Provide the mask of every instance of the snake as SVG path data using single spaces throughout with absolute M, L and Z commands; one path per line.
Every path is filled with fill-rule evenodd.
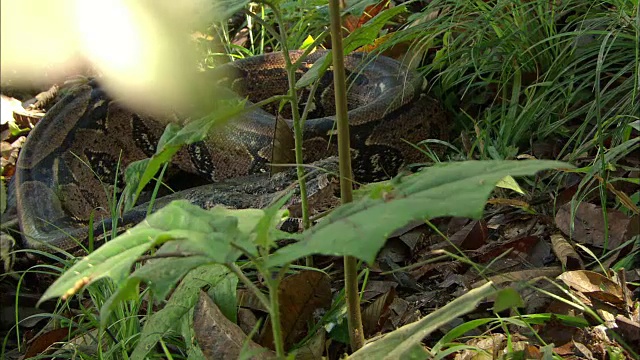
M 30 133 L 18 159 L 14 178 L 17 215 L 24 247 L 49 251 L 53 248 L 67 251 L 87 241 L 90 232 L 97 236 L 111 230 L 112 217 L 108 202 L 121 191 L 123 172 L 127 165 L 153 155 L 168 121 L 159 116 L 133 110 L 124 102 L 110 96 L 98 79 L 93 79 L 73 88 L 52 107 Z M 447 129 L 447 116 L 437 101 L 422 92 L 424 77 L 393 59 L 361 53 L 345 55 L 345 70 L 347 77 L 352 166 L 354 179 L 361 182 L 380 181 L 394 176 L 403 166 L 424 160 L 424 154 L 414 145 L 428 138 L 445 138 Z M 193 174 L 204 185 L 159 198 L 158 205 L 173 199 L 182 198 L 207 208 L 220 204 L 235 208 L 265 206 L 295 178 L 295 171 L 270 175 L 276 118 L 283 119 L 290 129 L 293 125 L 285 110 L 275 106 L 271 109 L 255 109 L 245 112 L 221 127 L 214 127 L 204 140 L 184 146 L 173 158 L 171 167 L 181 174 Z M 289 91 L 285 57 L 280 51 L 229 62 L 216 68 L 224 70 L 224 83 L 250 105 L 278 94 L 283 95 Z M 303 140 L 304 162 L 308 164 L 322 164 L 337 154 L 333 80 L 331 67 L 320 79 L 313 97 L 304 101 L 314 103 L 304 124 Z M 327 51 L 316 51 L 303 58 L 303 51 L 290 51 L 290 61 L 299 65 L 295 76 L 301 76 L 326 55 Z M 144 211 L 123 215 L 117 226 L 124 226 L 144 218 Z M 167 114 L 167 119 L 176 119 L 175 114 Z

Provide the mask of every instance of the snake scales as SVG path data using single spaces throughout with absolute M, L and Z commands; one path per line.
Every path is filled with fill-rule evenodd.
M 18 218 L 26 247 L 50 250 L 50 245 L 67 251 L 88 238 L 88 219 L 93 212 L 96 223 L 94 233 L 99 234 L 110 227 L 108 203 L 114 192 L 114 177 L 122 178 L 122 171 L 116 172 L 132 162 L 152 155 L 166 123 L 154 117 L 130 111 L 121 102 L 111 99 L 95 80 L 74 89 L 54 106 L 30 134 L 19 158 L 15 177 Z M 356 181 L 373 181 L 395 175 L 401 166 L 424 159 L 423 155 L 411 145 L 427 138 L 442 138 L 447 124 L 443 112 L 434 100 L 420 94 L 423 79 L 394 60 L 380 56 L 374 59 L 362 53 L 354 53 L 345 58 L 349 90 L 349 112 L 353 166 Z M 205 141 L 186 146 L 174 158 L 175 166 L 187 172 L 194 173 L 217 184 L 161 199 L 159 204 L 178 196 L 207 207 L 217 201 L 233 207 L 260 206 L 272 199 L 268 195 L 284 188 L 294 178 L 289 171 L 267 180 L 274 133 L 274 115 L 260 109 L 246 113 L 223 128 L 214 128 Z M 288 89 L 282 53 L 272 53 L 238 61 L 225 65 L 233 70 L 230 80 L 235 91 L 254 103 L 276 94 L 286 94 Z M 304 126 L 304 150 L 306 163 L 319 161 L 337 153 L 334 126 L 332 72 L 326 71 L 314 99 L 315 106 Z M 323 53 L 315 52 L 303 62 L 299 73 L 306 71 Z M 140 220 L 143 215 L 135 214 L 123 222 Z M 292 61 L 296 61 L 303 52 L 290 52 Z

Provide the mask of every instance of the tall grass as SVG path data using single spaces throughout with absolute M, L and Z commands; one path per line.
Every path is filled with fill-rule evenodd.
M 456 116 L 459 125 L 467 129 L 475 128 L 477 151 L 475 156 L 482 158 L 513 158 L 518 152 L 528 149 L 529 142 L 559 136 L 568 138 L 559 156 L 571 160 L 605 140 L 607 150 L 629 139 L 630 130 L 627 125 L 640 117 L 638 81 L 640 75 L 638 3 L 630 1 L 588 2 L 574 0 L 558 2 L 538 1 L 433 1 L 423 12 L 412 15 L 408 24 L 379 50 L 384 50 L 400 42 L 411 41 L 415 52 L 421 50 L 426 56 L 421 68 L 430 80 L 430 88 Z

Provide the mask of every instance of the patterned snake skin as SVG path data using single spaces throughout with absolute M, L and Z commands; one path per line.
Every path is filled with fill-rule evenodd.
M 97 237 L 110 227 L 108 200 L 119 192 L 114 183 L 122 184 L 122 170 L 131 162 L 152 156 L 167 120 L 131 111 L 119 101 L 112 98 L 93 80 L 75 88 L 52 108 L 30 134 L 19 158 L 15 177 L 18 217 L 23 238 L 27 247 L 50 250 L 51 246 L 67 251 L 88 238 L 88 223 L 92 212 L 95 220 L 94 233 Z M 374 58 L 362 53 L 355 53 L 345 58 L 348 80 L 352 155 L 355 180 L 366 182 L 381 180 L 394 176 L 403 165 L 424 160 L 424 155 L 411 145 L 428 138 L 443 138 L 448 120 L 436 101 L 420 94 L 423 79 L 394 60 L 381 56 Z M 268 177 L 274 133 L 274 109 L 257 110 L 246 113 L 222 128 L 213 128 L 206 140 L 186 146 L 174 158 L 174 167 L 182 171 L 196 174 L 214 185 L 171 196 L 170 198 L 185 198 L 206 207 L 216 202 L 235 207 L 265 206 L 275 193 L 286 188 L 285 182 L 294 179 L 290 173 Z M 219 81 L 227 83 L 237 93 L 254 102 L 288 91 L 283 55 L 279 52 L 240 60 L 224 65 L 226 78 Z M 314 98 L 314 107 L 305 123 L 304 134 L 305 163 L 321 161 L 337 153 L 334 118 L 332 74 L 329 69 L 323 77 Z M 301 64 L 298 75 L 307 70 L 324 52 L 314 52 Z M 133 212 L 119 222 L 119 227 L 141 220 L 143 212 Z M 292 61 L 296 61 L 303 52 L 290 52 Z M 209 196 L 213 193 L 232 195 Z M 286 117 L 286 108 L 280 115 Z

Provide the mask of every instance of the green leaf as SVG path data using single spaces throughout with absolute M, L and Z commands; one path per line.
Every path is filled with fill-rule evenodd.
M 206 256 L 209 262 L 226 263 L 234 261 L 242 254 L 238 247 L 254 255 L 257 253 L 250 232 L 258 223 L 264 214 L 263 210 L 231 210 L 221 207 L 205 210 L 186 201 L 174 201 L 150 216 L 144 221 L 115 238 L 84 258 L 64 273 L 45 293 L 40 301 L 76 292 L 83 286 L 105 277 L 112 278 L 117 286 L 127 277 L 134 262 L 151 247 L 175 240 L 179 240 L 179 245 L 175 251 Z M 160 292 L 165 292 L 163 287 Z
M 422 339 L 429 334 L 453 319 L 474 310 L 478 303 L 495 292 L 492 282 L 490 282 L 480 287 L 470 291 L 416 322 L 404 326 L 390 333 L 386 334 L 378 340 L 368 344 L 364 347 L 354 353 L 349 359 L 353 360 L 364 359 L 395 359 L 416 358 L 421 352 L 425 352 L 421 345 Z
M 449 359 L 451 354 L 456 355 L 463 352 L 463 351 L 468 350 L 473 354 L 477 354 L 482 356 L 483 352 L 477 346 L 461 344 L 458 344 L 448 347 L 444 350 L 436 352 L 432 349 L 431 353 L 435 355 L 429 358 L 435 360 L 445 359 Z
M 348 54 L 357 49 L 363 46 L 368 45 L 374 42 L 378 36 L 383 26 L 385 26 L 390 19 L 399 14 L 406 11 L 406 6 L 396 6 L 380 13 L 363 25 L 355 30 L 343 40 L 344 53 Z M 296 89 L 300 89 L 311 85 L 321 77 L 331 64 L 331 50 L 318 59 L 314 64 L 296 83 Z
M 466 333 L 474 329 L 491 322 L 497 320 L 495 319 L 482 318 L 484 319 L 477 319 L 468 321 L 454 328 L 445 334 L 432 348 L 431 352 L 435 354 L 440 352 L 445 346 L 454 340 L 462 336 Z
M 516 192 L 524 195 L 525 193 L 514 178 L 510 176 L 507 176 L 499 181 L 496 185 L 498 187 L 515 191 Z
M 222 280 L 209 289 L 207 293 L 213 300 L 225 317 L 235 323 L 237 322 L 237 287 L 238 279 L 236 275 L 230 273 Z
M 18 124 L 14 121 L 9 121 L 7 122 L 11 135 L 15 137 L 18 136 L 28 133 L 31 130 L 28 128 L 20 128 Z
M 347 54 L 363 46 L 371 44 L 377 39 L 381 30 L 388 22 L 392 18 L 401 13 L 406 12 L 406 6 L 395 6 L 380 13 L 368 21 L 362 26 L 356 29 L 343 40 L 344 48 L 344 53 Z
M 178 281 L 190 271 L 195 268 L 211 262 L 209 258 L 199 255 L 184 257 L 151 259 L 130 275 L 130 279 L 137 279 L 146 283 L 148 287 L 152 292 L 153 297 L 156 301 L 165 299 Z M 173 245 L 178 242 L 172 242 L 164 245 Z M 157 254 L 163 254 L 160 250 Z
M 524 307 L 524 301 L 516 290 L 512 288 L 506 288 L 499 291 L 497 295 L 496 299 L 494 303 L 493 311 L 497 313 L 507 309 L 522 307 Z
M 146 171 L 150 166 L 151 159 L 149 158 L 130 163 L 125 170 L 125 181 L 126 185 L 123 191 L 124 201 L 124 211 L 127 212 L 134 206 L 140 193 L 137 191 L 142 183 L 142 179 Z
M 552 343 L 541 347 L 541 351 L 542 355 L 541 360 L 551 360 L 555 359 L 555 357 L 554 344 Z
M 193 324 L 194 308 L 192 308 L 186 315 L 182 317 L 181 322 L 181 335 L 185 341 L 185 343 L 187 350 L 187 360 L 206 360 L 206 358 L 202 352 L 196 340 L 196 336 Z
M 176 124 L 168 124 L 159 141 L 156 152 L 151 158 L 138 161 L 131 163 L 125 171 L 125 178 L 126 186 L 124 191 L 125 197 L 125 212 L 129 211 L 134 206 L 137 199 L 144 187 L 152 180 L 155 175 L 165 163 L 170 161 L 174 154 L 178 152 L 182 144 L 169 146 L 167 144 L 171 138 L 175 138 L 180 130 L 180 127 Z
M 310 35 L 308 35 L 303 42 L 300 47 L 301 50 L 305 50 L 306 49 L 314 43 L 314 38 Z
M 331 64 L 332 59 L 331 56 L 331 51 L 328 51 L 314 62 L 313 66 L 306 72 L 302 76 L 296 83 L 295 87 L 298 89 L 304 88 L 312 85 L 316 81 L 321 78 L 324 73 L 329 67 Z
M 312 254 L 319 254 L 341 256 L 349 255 L 371 263 L 389 234 L 413 220 L 425 220 L 443 216 L 451 216 L 480 218 L 487 198 L 498 181 L 508 175 L 520 176 L 531 175 L 540 170 L 552 168 L 569 168 L 569 164 L 553 161 L 524 160 L 526 161 L 472 161 L 444 164 L 425 169 L 414 175 L 398 178 L 393 182 L 397 188 L 378 199 L 367 197 L 355 202 L 341 206 L 335 210 L 316 226 L 304 232 L 301 241 L 277 250 L 267 261 L 268 266 L 279 266 Z
M 111 313 L 119 307 L 123 301 L 130 300 L 135 300 L 140 297 L 139 286 L 140 279 L 134 278 L 129 278 L 105 301 L 100 309 L 100 326 L 105 329 L 108 324 L 114 322 L 110 318 Z
M 389 180 L 384 181 L 366 184 L 363 185 L 356 190 L 354 190 L 354 199 L 361 199 L 364 197 L 368 197 L 374 199 L 381 199 L 384 195 L 393 191 L 394 189 L 394 184 Z
M 229 272 L 227 268 L 221 265 L 214 264 L 197 268 L 187 274 L 184 279 L 176 289 L 164 308 L 150 316 L 143 329 L 140 335 L 140 339 L 131 356 L 132 360 L 138 359 L 142 360 L 163 336 L 173 330 L 177 330 L 183 317 L 188 314 L 195 305 L 197 301 L 200 289 L 206 286 L 214 286 L 224 279 Z M 189 342 L 192 339 L 184 339 Z
M 275 246 L 274 242 L 280 239 L 274 231 L 275 228 L 278 222 L 280 222 L 287 211 L 281 209 L 294 193 L 290 192 L 279 199 L 266 209 L 264 211 L 264 217 L 263 215 L 255 228 L 256 234 L 255 244 L 259 246 L 268 249 Z
M 112 278 L 116 284 L 122 281 L 127 275 L 136 259 L 148 250 L 154 243 L 149 240 L 158 238 L 162 232 L 156 229 L 149 228 L 147 224 L 141 224 L 134 234 L 128 232 L 118 237 L 118 241 L 110 241 L 94 252 L 85 257 L 60 276 L 46 291 L 39 300 L 38 304 L 48 299 L 65 295 L 71 295 L 80 290 L 80 288 L 94 282 L 99 279 L 106 277 Z

